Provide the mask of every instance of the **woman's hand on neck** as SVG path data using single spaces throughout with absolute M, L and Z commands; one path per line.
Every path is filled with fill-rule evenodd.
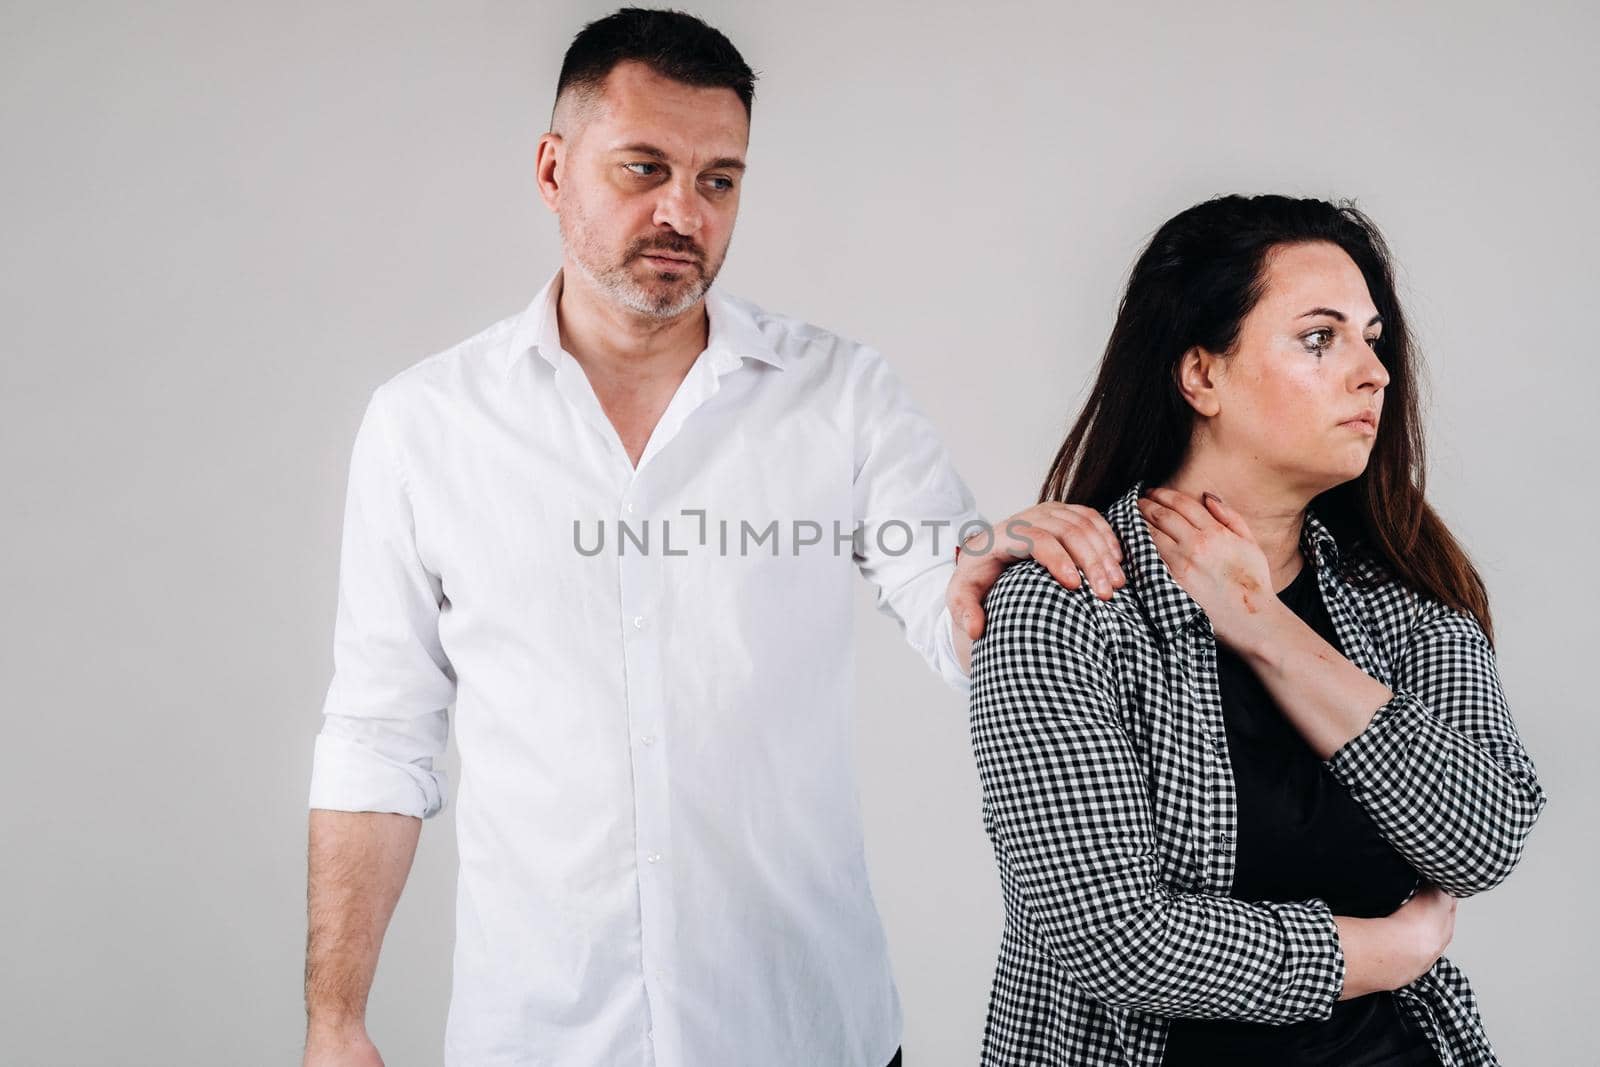
M 1299 547 L 1306 509 L 1315 494 L 1291 485 L 1252 457 L 1238 462 L 1209 448 L 1194 448 L 1173 475 L 1159 484 L 1199 498 L 1208 492 L 1220 498 L 1243 516 L 1270 566 L 1274 591 L 1283 590 L 1293 579 L 1302 565 Z

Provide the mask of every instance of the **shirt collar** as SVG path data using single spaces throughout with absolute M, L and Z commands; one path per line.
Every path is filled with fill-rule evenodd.
M 1336 540 L 1328 529 L 1319 519 L 1314 510 L 1307 508 L 1300 541 L 1300 547 L 1302 554 L 1307 561 L 1313 563 L 1319 571 L 1337 569 L 1340 562 L 1340 550 Z
M 782 358 L 763 332 L 754 306 L 719 290 L 714 285 L 705 296 L 709 325 L 706 351 L 714 372 L 719 376 L 740 366 L 744 358 L 752 358 L 780 369 L 784 366 Z M 558 370 L 564 357 L 570 358 L 561 346 L 556 305 L 561 291 L 562 272 L 558 270 L 542 287 L 519 317 L 503 356 L 505 374 L 507 378 L 529 353 L 535 353 Z
M 1170 643 L 1185 629 L 1195 624 L 1210 635 L 1210 623 L 1200 606 L 1177 582 L 1164 562 L 1136 505 L 1144 487 L 1143 481 L 1137 483 L 1106 511 L 1107 521 L 1122 542 L 1126 558 L 1123 565 L 1148 619 L 1164 643 Z M 1307 509 L 1299 546 L 1307 564 L 1321 571 L 1336 568 L 1339 560 L 1339 548 L 1331 533 L 1311 509 Z

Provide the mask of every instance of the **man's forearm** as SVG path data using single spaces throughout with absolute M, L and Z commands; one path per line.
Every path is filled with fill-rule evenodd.
M 308 878 L 308 927 L 305 992 L 309 1031 L 333 1032 L 364 1027 L 367 997 L 374 977 L 383 936 L 406 881 L 416 852 L 422 820 L 400 814 L 312 809 L 309 821 Z

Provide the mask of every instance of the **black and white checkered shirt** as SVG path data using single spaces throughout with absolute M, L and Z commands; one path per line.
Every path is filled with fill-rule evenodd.
M 1157 1067 L 1171 1017 L 1226 1018 L 1276 1024 L 1326 1018 L 1342 991 L 1345 962 L 1326 902 L 1256 903 L 1231 899 L 1236 803 L 1219 692 L 1215 636 L 1200 606 L 1172 578 L 1135 506 L 1137 485 L 1105 513 L 1124 545 L 1128 583 L 1109 603 L 1063 587 L 1031 560 L 1007 569 L 988 596 L 986 632 L 974 648 L 971 733 L 982 785 L 984 817 L 1001 873 L 1006 919 L 984 1039 L 983 1064 Z M 1473 618 L 1411 592 L 1369 559 L 1342 551 L 1315 516 L 1307 518 L 1301 542 L 1347 657 L 1396 694 L 1326 765 L 1419 875 L 1458 897 L 1491 889 L 1510 873 L 1546 800 L 1507 709 L 1490 644 Z M 1496 1065 L 1465 975 L 1445 958 L 1396 995 L 1401 1009 L 1429 1038 L 1444 1065 Z

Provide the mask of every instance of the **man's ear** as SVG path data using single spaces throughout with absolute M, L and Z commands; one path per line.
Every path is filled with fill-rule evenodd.
M 1221 404 L 1215 378 L 1221 362 L 1219 357 L 1199 345 L 1191 347 L 1184 353 L 1175 369 L 1175 375 L 1178 388 L 1185 399 L 1198 414 L 1208 417 L 1214 416 L 1219 412 Z
M 564 177 L 565 143 L 562 135 L 547 131 L 538 141 L 536 156 L 536 181 L 542 200 L 551 211 L 556 211 L 559 202 L 560 186 Z

